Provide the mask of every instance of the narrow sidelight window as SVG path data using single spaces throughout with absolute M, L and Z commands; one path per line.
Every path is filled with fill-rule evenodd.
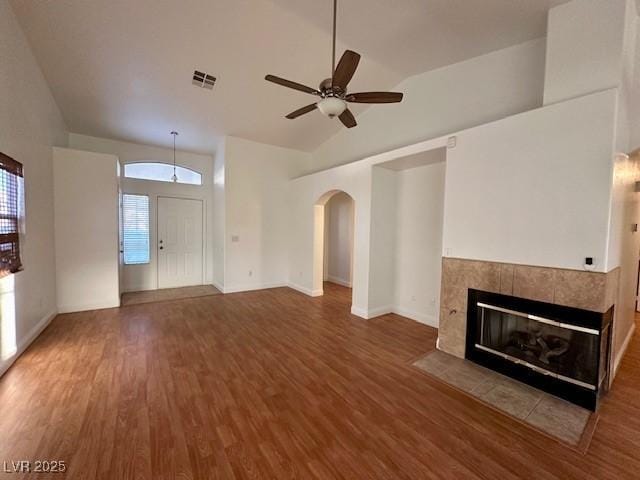
M 128 265 L 145 264 L 150 263 L 149 216 L 149 197 L 145 195 L 140 195 L 124 194 L 122 211 L 123 221 L 123 238 L 124 264 Z
M 22 222 L 21 216 L 22 212 L 21 197 L 23 186 L 23 165 L 5 154 L 0 153 L 0 278 L 22 270 L 22 266 L 20 256 L 19 235 Z

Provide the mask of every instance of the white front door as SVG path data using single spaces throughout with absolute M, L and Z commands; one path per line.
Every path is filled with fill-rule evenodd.
M 202 201 L 164 197 L 158 197 L 158 238 L 158 288 L 170 288 L 197 285 L 203 284 L 203 206 Z

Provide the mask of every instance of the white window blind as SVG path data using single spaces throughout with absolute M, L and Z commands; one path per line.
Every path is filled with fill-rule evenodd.
M 20 241 L 19 235 L 20 217 L 20 193 L 23 176 L 22 164 L 0 152 L 0 278 L 22 270 L 19 245 Z
M 123 201 L 122 211 L 123 221 L 123 239 L 124 261 L 126 265 L 144 264 L 149 263 L 150 259 L 149 238 L 149 196 L 141 195 L 123 194 Z

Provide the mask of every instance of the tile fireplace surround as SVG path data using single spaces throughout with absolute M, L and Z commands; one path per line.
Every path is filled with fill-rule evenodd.
M 461 358 L 465 357 L 466 328 L 467 320 L 467 292 L 469 288 L 588 310 L 604 313 L 614 304 L 617 296 L 619 268 L 607 273 L 580 271 L 450 258 L 444 257 L 442 269 L 441 305 L 438 339 L 438 349 Z

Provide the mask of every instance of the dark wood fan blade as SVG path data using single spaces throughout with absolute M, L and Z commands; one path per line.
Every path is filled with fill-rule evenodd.
M 339 118 L 344 125 L 348 128 L 352 128 L 356 126 L 357 124 L 355 118 L 348 108 L 340 115 L 339 114 Z
M 332 81 L 332 85 L 345 91 L 347 86 L 354 74 L 361 58 L 359 54 L 350 50 L 346 50 L 340 60 L 335 70 Z
M 347 95 L 345 99 L 347 102 L 358 103 L 368 103 L 372 104 L 393 103 L 401 102 L 403 98 L 403 94 L 394 92 L 364 92 L 362 93 L 356 93 Z
M 300 116 L 310 112 L 316 109 L 318 105 L 314 103 L 301 108 L 285 116 L 289 119 L 294 119 Z
M 314 95 L 320 95 L 319 91 L 310 87 L 288 80 L 272 75 L 266 75 L 265 80 L 275 83 L 282 86 L 290 88 L 307 93 Z

